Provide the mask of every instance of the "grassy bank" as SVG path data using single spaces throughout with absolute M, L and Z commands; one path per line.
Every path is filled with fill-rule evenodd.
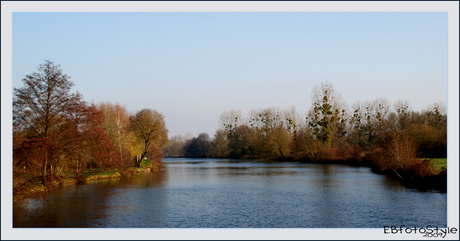
M 118 171 L 117 169 L 111 170 L 92 169 L 92 170 L 87 171 L 83 177 L 81 178 L 85 181 L 95 180 L 99 179 L 116 178 L 123 176 Z
M 377 173 L 382 173 L 400 180 L 402 184 L 409 188 L 413 188 L 424 191 L 435 190 L 443 192 L 447 192 L 447 158 L 433 158 L 429 159 L 423 158 L 417 158 L 415 165 L 410 166 L 407 168 L 402 168 L 397 170 L 391 169 L 382 169 L 382 167 L 378 165 L 373 164 L 370 161 L 369 163 L 373 171 Z
M 142 172 L 157 171 L 160 169 L 159 168 L 152 160 L 148 159 L 144 159 L 141 164 L 140 167 L 130 167 L 123 171 L 119 171 L 116 169 L 110 170 L 106 170 L 94 169 L 85 173 L 84 179 L 85 181 L 101 179 L 112 178 L 116 178 L 124 176 L 133 175 L 131 174 Z
M 447 158 L 431 158 L 433 159 L 429 159 L 431 163 L 432 169 L 433 167 L 433 172 L 437 173 L 436 174 L 440 173 L 445 170 L 447 170 Z M 425 159 L 420 159 L 423 160 Z
M 155 171 L 159 170 L 159 166 L 146 158 L 142 163 L 141 167 L 131 167 L 125 170 L 112 169 L 106 170 L 95 168 L 85 170 L 82 175 L 77 177 L 74 172 L 68 172 L 61 175 L 49 175 L 47 178 L 48 186 L 46 190 L 43 186 L 41 176 L 37 176 L 21 185 L 14 184 L 17 188 L 13 187 L 13 202 L 18 203 L 31 198 L 35 198 L 39 199 L 43 197 L 46 201 L 46 193 L 47 193 L 53 190 L 58 190 L 62 187 L 72 185 L 78 185 L 87 181 L 103 179 L 118 178 L 131 175 L 135 173 Z

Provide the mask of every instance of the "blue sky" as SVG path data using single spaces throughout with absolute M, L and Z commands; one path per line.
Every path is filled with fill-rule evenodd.
M 183 135 L 190 131 L 194 136 L 206 131 L 211 137 L 218 127 L 219 114 L 236 108 L 246 115 L 252 110 L 270 107 L 285 109 L 294 106 L 301 115 L 305 114 L 311 106 L 311 89 L 325 81 L 331 82 L 350 108 L 357 101 L 371 101 L 379 97 L 387 98 L 392 104 L 399 99 L 408 100 L 414 110 L 419 111 L 431 104 L 440 101 L 447 103 L 448 16 L 446 12 L 382 12 L 378 13 L 340 12 L 319 13 L 311 12 L 230 12 L 208 13 L 204 12 L 100 13 L 13 13 L 12 37 L 12 87 L 22 87 L 21 79 L 36 70 L 37 66 L 48 59 L 57 63 L 75 84 L 74 91 L 79 91 L 87 102 L 111 101 L 123 104 L 133 113 L 144 108 L 155 109 L 165 115 L 169 136 Z

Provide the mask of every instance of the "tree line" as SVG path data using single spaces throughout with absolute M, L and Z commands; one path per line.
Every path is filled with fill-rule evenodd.
M 90 104 L 84 101 L 81 94 L 71 92 L 74 83 L 69 80 L 70 76 L 62 73 L 62 69 L 51 61 L 46 61 L 38 66 L 38 72 L 34 72 L 22 79 L 24 86 L 13 90 L 13 199 L 19 200 L 32 196 L 41 196 L 51 189 L 62 183 L 62 179 L 71 177 L 80 180 L 85 175 L 85 171 L 92 168 L 125 170 L 129 167 L 140 166 L 143 159 L 147 156 L 158 163 L 162 158 L 161 148 L 168 142 L 167 131 L 163 114 L 149 108 L 130 114 L 123 105 L 110 103 Z
M 268 108 L 250 111 L 248 116 L 244 117 L 240 110 L 230 110 L 221 114 L 219 122 L 219 128 L 211 139 L 206 132 L 189 139 L 178 136 L 173 137 L 163 151 L 166 157 L 197 157 L 287 160 L 315 162 L 330 161 L 347 161 L 360 162 L 364 159 L 369 163 L 381 170 L 391 170 L 398 174 L 414 172 L 418 175 L 424 175 L 428 173 L 429 166 L 419 161 L 419 158 L 447 158 L 447 119 L 446 108 L 441 102 L 432 104 L 421 112 L 413 111 L 407 101 L 399 100 L 392 105 L 386 98 L 378 98 L 373 101 L 357 102 L 353 104 L 350 110 L 342 99 L 341 95 L 335 91 L 332 84 L 327 81 L 312 89 L 312 105 L 306 116 L 302 117 L 293 107 L 287 110 L 281 110 L 277 108 Z

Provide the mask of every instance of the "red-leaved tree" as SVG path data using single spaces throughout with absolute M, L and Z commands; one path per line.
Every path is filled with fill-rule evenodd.
M 102 167 L 113 165 L 117 164 L 117 158 L 113 156 L 113 144 L 109 141 L 102 128 L 101 112 L 96 109 L 94 105 L 88 105 L 78 92 L 74 93 L 69 92 L 74 85 L 70 80 L 70 77 L 62 73 L 59 65 L 47 60 L 44 64 L 39 65 L 38 70 L 22 79 L 24 86 L 20 88 L 14 88 L 13 97 L 13 197 L 25 197 L 32 193 L 38 195 L 44 193 L 58 183 L 55 179 L 60 179 L 62 173 L 72 169 L 77 178 L 91 161 Z M 43 187 L 38 189 L 39 183 Z

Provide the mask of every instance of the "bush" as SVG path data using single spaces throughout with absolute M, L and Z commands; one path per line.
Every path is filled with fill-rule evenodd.
M 430 163 L 425 161 L 421 161 L 416 158 L 416 147 L 408 130 L 403 130 L 405 131 L 391 132 L 385 139 L 385 141 L 381 148 L 377 148 L 370 154 L 370 158 L 374 167 L 381 171 L 393 171 L 400 177 L 404 178 L 403 176 L 410 178 L 416 177 L 422 177 L 427 175 L 431 175 L 432 172 Z
M 447 149 L 446 140 L 446 135 L 443 135 L 443 131 L 445 132 L 445 130 L 440 130 L 432 126 L 421 124 L 415 124 L 410 126 L 407 130 L 412 139 L 413 140 L 417 150 L 417 156 L 423 158 L 445 158 L 447 154 Z

